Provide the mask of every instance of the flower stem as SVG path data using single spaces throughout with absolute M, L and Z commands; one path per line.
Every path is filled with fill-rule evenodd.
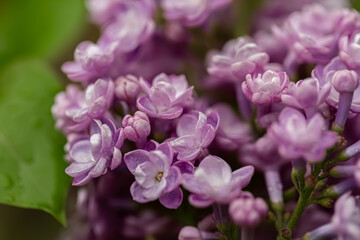
M 254 236 L 254 229 L 252 228 L 242 227 L 241 230 L 241 240 L 253 240 Z
M 215 204 L 217 203 L 213 204 L 213 209 L 215 217 L 216 223 L 217 224 L 223 225 L 227 225 L 229 222 L 228 206 L 220 204 Z
M 251 112 L 252 112 L 250 103 L 248 99 L 247 99 L 242 91 L 241 86 L 242 82 L 238 81 L 235 85 L 236 89 L 236 93 L 238 106 L 240 112 L 243 118 L 247 120 L 251 117 Z

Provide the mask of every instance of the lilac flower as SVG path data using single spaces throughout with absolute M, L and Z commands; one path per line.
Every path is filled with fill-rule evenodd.
M 278 152 L 278 144 L 267 134 L 260 138 L 254 143 L 249 143 L 242 146 L 240 150 L 239 161 L 244 164 L 250 164 L 255 166 L 255 168 L 261 170 L 265 172 L 268 168 L 277 169 L 284 164 L 290 161 L 281 157 Z
M 124 156 L 124 160 L 130 172 L 135 176 L 135 180 L 130 189 L 133 199 L 138 202 L 143 203 L 159 199 L 161 204 L 168 208 L 176 208 L 181 204 L 183 195 L 179 186 L 181 178 L 181 173 L 178 167 L 172 166 L 171 165 L 173 161 L 173 153 L 168 143 L 162 143 L 153 151 L 147 151 L 139 149 L 129 152 Z
M 308 79 L 301 80 L 296 83 L 290 82 L 286 93 L 282 94 L 281 97 L 282 102 L 289 106 L 300 109 L 303 109 L 308 117 L 312 116 L 317 112 L 319 105 L 323 103 L 330 93 L 331 87 L 331 83 L 326 83 L 320 87 L 319 81 L 314 78 L 306 78 Z
M 347 66 L 352 69 L 359 69 L 360 67 L 360 58 L 359 60 L 360 52 L 360 32 L 358 31 L 348 36 L 344 36 L 340 39 L 339 44 L 340 51 L 339 54 L 342 59 Z
M 73 117 L 75 113 L 86 106 L 85 97 L 84 93 L 75 85 L 68 85 L 65 92 L 61 92 L 56 95 L 55 99 L 55 103 L 51 109 L 53 115 L 56 120 L 56 128 L 61 130 L 67 134 L 74 131 L 78 132 L 86 129 L 89 125 L 91 120 L 89 118 L 85 121 L 75 121 Z
M 177 160 L 185 160 L 187 161 L 194 160 L 201 152 L 204 149 L 212 142 L 215 137 L 215 133 L 218 127 L 219 123 L 219 117 L 216 111 L 212 111 L 207 115 L 201 112 L 195 111 L 188 114 L 184 114 L 180 119 L 177 126 L 176 130 L 178 138 L 170 142 L 171 147 L 178 153 Z
M 81 118 L 86 115 L 91 118 L 97 118 L 103 116 L 104 114 L 110 106 L 112 102 L 114 93 L 114 84 L 112 80 L 108 80 L 98 79 L 95 83 L 88 86 L 85 93 L 85 97 L 87 108 L 83 109 L 78 113 L 76 114 L 75 118 Z
M 337 134 L 331 131 L 323 130 L 326 128 L 325 121 L 318 112 L 311 119 L 306 120 L 302 113 L 294 109 L 286 107 L 279 115 L 279 122 L 273 123 L 269 129 L 269 134 L 279 145 L 279 153 L 285 158 L 296 159 L 302 157 L 311 162 L 317 162 L 322 161 L 326 154 L 326 150 L 335 144 L 337 140 Z
M 140 83 L 138 78 L 132 75 L 128 75 L 123 77 L 124 76 L 118 77 L 115 81 L 115 95 L 118 99 L 123 100 L 129 102 L 131 102 L 136 99 L 141 90 Z
M 129 1 L 119 0 L 87 0 L 87 7 L 91 15 L 92 20 L 97 24 L 106 25 L 114 21 L 118 15 L 122 14 L 127 8 L 127 4 Z M 134 0 L 130 1 L 140 5 L 141 4 L 144 8 L 148 10 L 149 15 L 154 11 L 155 5 L 154 0 Z
M 328 64 L 324 67 L 318 64 L 313 71 L 313 76 L 319 80 L 320 86 L 323 86 L 329 82 L 334 85 L 333 80 L 335 73 L 342 70 L 347 70 L 347 67 L 341 59 L 340 57 L 336 57 Z M 354 113 L 360 113 L 360 87 L 357 87 L 354 92 L 353 96 L 350 100 L 351 102 L 350 111 Z M 338 91 L 333 87 L 330 92 L 330 95 L 327 97 L 326 102 L 333 107 L 338 108 L 340 95 Z M 352 78 L 356 78 L 355 74 L 352 71 Z M 359 76 L 359 72 L 355 73 Z M 341 84 L 343 82 L 339 79 Z M 348 79 L 351 80 L 351 78 Z
M 57 95 L 55 100 L 55 104 L 52 108 L 52 113 L 57 120 L 56 127 L 67 133 L 74 131 L 81 131 L 86 129 L 89 125 L 92 119 L 98 119 L 102 117 L 110 106 L 112 101 L 113 96 L 114 86 L 112 81 L 99 79 L 96 83 L 89 85 L 86 90 L 85 94 L 76 87 L 71 85 L 67 87 L 66 92 L 62 92 Z
M 219 103 L 211 107 L 219 114 L 220 119 L 219 126 L 217 130 L 216 137 L 216 141 L 223 149 L 230 150 L 234 150 L 239 148 L 239 146 L 252 140 L 251 130 L 250 127 L 239 119 L 228 105 Z
M 335 205 L 335 211 L 333 216 L 331 220 L 331 224 L 339 238 L 344 239 L 348 239 L 353 240 L 357 239 L 360 235 L 360 210 L 357 198 L 352 197 L 350 191 L 342 196 L 338 199 Z
M 179 233 L 178 239 L 181 240 L 215 240 L 219 239 L 218 235 L 217 235 L 214 233 L 206 232 L 199 229 L 195 227 L 191 226 L 184 226 Z
M 246 81 L 242 82 L 242 88 L 243 92 L 248 99 L 252 102 L 257 105 L 268 105 L 272 103 L 280 102 L 280 94 L 286 89 L 289 84 L 289 78 L 285 72 L 281 72 L 277 73 L 273 71 L 269 70 L 262 75 L 260 74 L 256 77 L 252 77 L 249 73 L 246 77 Z
M 285 64 L 285 68 L 293 74 L 297 65 L 303 62 L 325 63 L 331 60 L 331 59 L 336 53 L 336 49 L 337 41 L 339 36 L 338 29 L 339 21 L 341 20 L 335 10 L 329 10 L 318 4 L 313 4 L 304 7 L 302 11 L 292 13 L 281 28 L 276 26 L 273 29 L 275 35 L 288 47 L 289 51 L 284 63 Z
M 74 143 L 70 149 L 69 155 L 70 155 L 72 162 L 70 166 L 65 169 L 66 173 L 74 178 L 73 185 L 84 185 L 92 179 L 105 174 L 109 168 L 112 170 L 118 167 L 122 159 L 122 154 L 120 150 L 124 140 L 123 130 L 121 129 L 116 130 L 116 127 L 112 121 L 106 120 L 102 122 L 99 120 L 95 120 L 91 123 L 90 130 L 90 137 L 86 139 L 80 139 Z
M 76 111 L 74 111 L 72 117 L 74 121 L 79 122 L 87 121 L 90 119 L 94 119 L 101 118 L 105 113 L 110 106 L 112 102 L 114 89 L 114 85 L 111 80 L 107 80 L 99 79 L 95 83 L 88 86 L 85 93 L 85 101 L 86 105 Z
M 122 124 L 124 129 L 124 136 L 128 139 L 135 142 L 141 142 L 146 140 L 147 136 L 149 136 L 151 129 L 150 122 L 146 114 L 140 111 L 136 111 L 138 112 L 135 112 L 134 116 L 126 115 L 123 120 Z
M 268 62 L 269 58 L 268 54 L 262 51 L 250 38 L 246 37 L 240 37 L 240 38 L 231 40 L 225 44 L 221 52 L 214 51 L 209 54 L 208 59 L 207 69 L 209 74 L 216 78 L 228 81 L 241 81 L 248 74 L 252 74 L 258 72 L 262 72 L 262 70 Z
M 230 203 L 229 210 L 230 215 L 234 222 L 240 226 L 252 228 L 257 226 L 261 221 L 263 219 L 267 216 L 268 212 L 268 208 L 266 202 L 261 198 L 255 198 L 251 195 L 247 197 L 238 198 L 234 200 Z
M 152 19 L 152 9 L 148 9 L 149 6 L 138 1 L 128 1 L 123 5 L 124 10 L 119 13 L 116 18 L 113 22 L 106 26 L 100 39 L 98 41 L 105 45 L 116 43 L 117 45 L 117 51 L 124 52 L 129 52 L 137 48 L 141 44 L 147 41 L 151 37 L 153 33 L 155 28 L 155 24 Z
M 241 194 L 241 189 L 245 187 L 249 182 L 254 172 L 254 168 L 251 166 L 244 167 L 232 172 L 230 166 L 222 159 L 218 157 L 210 155 L 203 159 L 203 160 L 193 174 L 183 174 L 183 186 L 192 193 L 189 197 L 189 200 L 191 204 L 197 207 L 207 207 L 215 202 L 225 204 L 230 202 Z
M 74 81 L 83 82 L 87 83 L 96 79 L 100 77 L 105 77 L 107 74 L 107 72 L 113 63 L 115 58 L 114 54 L 117 44 L 115 43 L 105 45 L 101 43 L 97 44 L 87 41 L 86 41 L 79 44 L 76 49 L 74 55 L 75 62 L 68 62 L 64 63 L 62 67 L 62 71 L 68 76 L 68 78 Z
M 137 107 L 151 117 L 165 119 L 173 119 L 179 117 L 181 114 L 185 105 L 189 104 L 192 99 L 192 95 L 193 87 L 189 87 L 184 75 L 178 76 L 172 75 L 160 74 L 153 80 L 152 87 L 145 87 L 144 91 L 147 93 L 147 96 L 140 97 L 137 101 Z
M 190 0 L 185 0 L 181 1 L 173 0 L 162 0 L 161 5 L 164 10 L 164 15 L 167 20 L 174 21 L 180 21 L 186 26 L 197 26 L 202 24 L 208 17 L 212 12 L 220 8 L 229 4 L 232 0 L 196 0 L 198 1 Z

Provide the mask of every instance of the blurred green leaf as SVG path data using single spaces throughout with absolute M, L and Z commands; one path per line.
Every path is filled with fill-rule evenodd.
M 354 8 L 358 11 L 360 11 L 360 1 L 358 0 L 351 0 L 351 4 L 353 8 Z
M 66 46 L 76 40 L 75 36 L 78 34 L 86 22 L 85 17 L 85 0 L 0 0 L 0 65 L 7 61 L 17 56 L 29 56 L 42 57 L 54 59 L 63 51 Z
M 63 157 L 64 138 L 54 128 L 54 123 L 50 111 L 54 96 L 61 88 L 59 82 L 53 72 L 41 60 L 21 60 L 8 65 L 0 77 L 0 203 L 27 208 L 41 209 L 51 214 L 64 225 L 66 220 L 65 214 L 66 198 L 70 181 L 64 172 L 65 164 Z

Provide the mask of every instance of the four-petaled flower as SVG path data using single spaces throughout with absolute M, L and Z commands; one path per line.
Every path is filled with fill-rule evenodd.
M 228 204 L 234 199 L 238 197 L 242 193 L 241 189 L 247 186 L 254 172 L 254 166 L 246 166 L 232 172 L 230 166 L 222 159 L 216 156 L 210 155 L 203 159 L 199 166 L 195 169 L 194 174 L 183 174 L 183 186 L 192 193 L 189 197 L 189 202 L 196 207 L 206 207 L 214 203 Z
M 178 153 L 177 160 L 184 160 L 188 161 L 193 160 L 200 154 L 202 150 L 206 148 L 213 140 L 217 129 L 219 124 L 219 117 L 216 111 L 212 111 L 207 115 L 198 111 L 194 111 L 188 114 L 184 114 L 180 119 L 178 123 L 176 131 L 178 136 L 179 137 L 170 142 L 171 147 Z
M 135 180 L 130 189 L 132 196 L 135 201 L 143 203 L 159 199 L 160 203 L 169 208 L 176 208 L 181 204 L 183 196 L 181 189 L 179 187 L 181 179 L 181 173 L 179 168 L 175 166 L 171 166 L 173 162 L 173 153 L 168 143 L 164 143 L 157 146 L 155 150 L 149 152 L 145 150 L 137 149 L 124 155 L 124 161 L 130 172 L 135 176 Z
M 140 97 L 137 101 L 137 107 L 151 117 L 165 119 L 173 119 L 179 117 L 183 111 L 183 107 L 191 103 L 192 97 L 193 87 L 189 87 L 184 75 L 177 76 L 173 75 L 160 74 L 154 79 L 152 83 L 152 87 L 148 86 L 143 81 L 144 90 L 148 95 Z

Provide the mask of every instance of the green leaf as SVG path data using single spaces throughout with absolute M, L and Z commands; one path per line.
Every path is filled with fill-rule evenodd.
M 358 0 L 352 0 L 350 1 L 352 6 L 352 7 L 356 9 L 358 11 L 360 11 L 360 1 Z
M 85 0 L 0 0 L 0 65 L 11 58 L 18 56 L 32 56 L 41 58 L 44 57 L 53 59 L 57 59 L 59 54 L 70 44 L 75 45 L 78 40 L 76 37 L 86 25 L 85 8 Z
M 47 65 L 39 60 L 21 60 L 8 65 L 0 76 L 0 203 L 21 207 L 43 210 L 51 214 L 64 225 L 66 221 L 65 212 L 67 191 L 70 182 L 64 171 L 65 165 L 63 148 L 64 144 L 64 139 L 61 134 L 54 129 L 54 121 L 51 115 L 50 108 L 54 101 L 54 96 L 61 88 L 57 78 Z

